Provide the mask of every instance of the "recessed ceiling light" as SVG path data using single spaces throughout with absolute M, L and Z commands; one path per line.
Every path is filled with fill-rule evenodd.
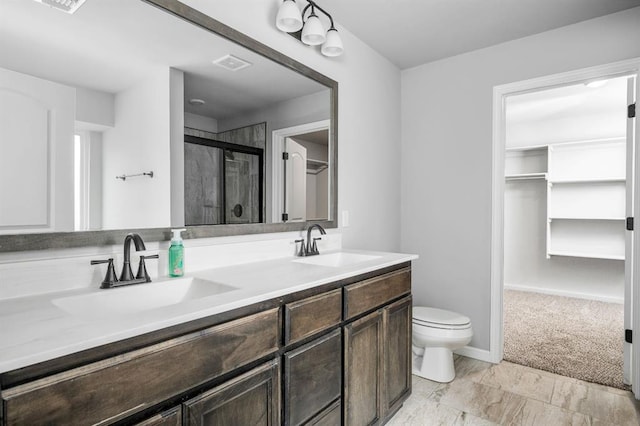
M 244 68 L 248 67 L 252 65 L 251 63 L 245 60 L 229 54 L 211 62 L 216 65 L 229 70 L 233 71 L 237 71 Z
M 189 104 L 196 106 L 201 106 L 205 104 L 206 103 L 204 100 L 196 98 L 189 99 Z
M 70 14 L 72 14 L 87 0 L 34 0 L 40 3 L 47 5 L 55 9 L 63 11 Z

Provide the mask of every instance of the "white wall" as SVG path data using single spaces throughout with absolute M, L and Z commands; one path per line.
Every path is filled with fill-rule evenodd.
M 213 2 L 206 0 L 186 0 L 185 3 L 193 7 L 326 75 L 339 82 L 339 176 L 338 209 L 350 211 L 350 227 L 342 229 L 344 247 L 385 250 L 398 250 L 400 245 L 400 225 L 398 219 L 400 200 L 400 158 L 398 154 L 400 143 L 400 72 L 395 66 L 340 26 L 338 18 L 337 24 L 345 46 L 345 54 L 338 58 L 328 58 L 321 55 L 318 50 L 304 45 L 290 36 L 276 29 L 274 24 L 280 0 L 245 0 L 240 7 L 238 0 L 221 0 Z
M 103 147 L 102 142 L 103 136 L 101 132 L 91 131 L 88 132 L 89 142 L 89 154 L 90 158 L 89 173 L 89 230 L 101 230 L 102 226 L 103 200 L 102 196 L 103 162 L 102 158 L 103 154 Z
M 137 85 L 117 94 L 115 100 L 115 127 L 103 133 L 103 229 L 115 229 L 161 227 L 168 227 L 170 223 L 170 110 L 169 105 L 170 81 L 170 69 L 163 69 L 148 77 Z M 125 174 L 136 174 L 154 170 L 154 177 L 137 177 L 123 181 L 114 177 Z
M 414 262 L 413 277 L 414 303 L 456 310 L 471 317 L 475 334 L 470 346 L 488 350 L 490 335 L 490 270 L 492 143 L 492 91 L 494 86 L 640 56 L 640 13 L 640 7 L 423 65 L 402 72 L 402 142 L 401 211 L 402 251 L 420 254 L 420 259 Z
M 184 179 L 185 175 L 184 152 L 184 144 L 185 122 L 187 119 L 184 112 L 184 72 L 175 68 L 171 68 L 169 72 L 169 105 L 170 147 L 169 151 L 171 204 L 170 223 L 171 227 L 183 227 L 185 223 L 185 186 Z
M 115 97 L 113 94 L 85 88 L 76 87 L 76 127 L 91 130 L 104 130 L 105 127 L 113 127 L 114 123 L 115 105 Z
M 213 118 L 191 113 L 184 112 L 184 126 L 190 128 L 201 130 L 214 133 L 218 133 L 218 124 L 217 120 Z M 184 103 L 184 100 L 181 101 Z

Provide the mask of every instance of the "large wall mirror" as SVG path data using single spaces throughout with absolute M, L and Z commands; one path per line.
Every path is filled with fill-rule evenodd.
M 11 251 L 119 243 L 123 234 L 135 228 L 148 240 L 165 240 L 171 227 L 188 227 L 187 237 L 219 236 L 304 229 L 310 221 L 334 228 L 337 224 L 337 83 L 309 68 L 174 0 L 87 0 L 72 15 L 32 0 L 0 0 L 0 251 Z

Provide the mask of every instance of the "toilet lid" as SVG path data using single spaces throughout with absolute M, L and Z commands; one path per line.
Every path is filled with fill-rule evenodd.
M 418 322 L 452 326 L 462 326 L 470 324 L 470 319 L 463 315 L 449 311 L 440 309 L 425 307 L 413 307 L 413 320 Z

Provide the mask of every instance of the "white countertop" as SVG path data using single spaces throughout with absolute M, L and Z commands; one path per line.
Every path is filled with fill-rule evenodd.
M 220 313 L 310 288 L 416 259 L 417 255 L 353 250 L 340 250 L 344 252 L 376 256 L 376 258 L 344 266 L 336 267 L 299 263 L 291 257 L 199 271 L 189 275 L 233 287 L 233 290 L 207 297 L 126 315 L 114 315 L 104 318 L 70 314 L 53 302 L 63 298 L 106 292 L 117 292 L 121 289 L 101 290 L 97 288 L 72 290 L 27 297 L 0 300 L 0 373 L 16 369 L 182 323 Z M 171 285 L 171 279 L 166 279 L 166 285 Z

